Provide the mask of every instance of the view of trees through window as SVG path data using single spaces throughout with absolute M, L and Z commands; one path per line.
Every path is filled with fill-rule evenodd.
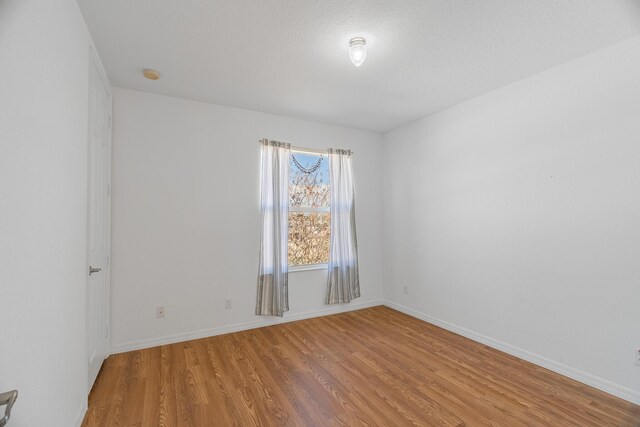
M 293 152 L 290 157 L 289 206 L 289 233 L 288 252 L 289 264 L 293 266 L 298 265 L 319 264 L 328 262 L 330 238 L 330 212 L 329 175 L 328 160 L 326 156 L 303 153 Z

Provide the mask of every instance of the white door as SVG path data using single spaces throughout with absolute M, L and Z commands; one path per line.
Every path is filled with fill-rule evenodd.
M 108 311 L 110 294 L 109 289 L 110 212 L 111 116 L 111 97 L 108 82 L 97 59 L 92 55 L 90 68 L 89 91 L 88 184 L 88 266 L 86 324 L 87 332 L 88 378 L 88 392 L 91 389 L 108 351 L 109 319 Z

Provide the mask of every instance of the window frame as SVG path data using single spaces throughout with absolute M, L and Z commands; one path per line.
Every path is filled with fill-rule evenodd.
M 308 271 L 328 269 L 328 263 L 302 264 L 295 265 L 288 263 L 289 272 L 293 272 Z M 288 213 L 330 213 L 330 207 L 294 207 L 288 206 Z M 328 150 L 318 150 L 294 147 L 291 147 L 290 152 L 291 157 L 295 153 L 299 153 L 311 155 L 318 155 L 316 156 L 324 155 L 328 162 Z

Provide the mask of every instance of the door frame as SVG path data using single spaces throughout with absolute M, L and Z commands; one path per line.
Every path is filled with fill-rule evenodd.
M 106 174 L 107 192 L 105 225 L 107 261 L 101 274 L 104 274 L 105 302 L 105 341 L 106 349 L 105 358 L 111 354 L 111 324 L 110 320 L 111 280 L 111 231 L 112 167 L 112 119 L 113 113 L 112 104 L 112 87 L 99 57 L 94 47 L 90 44 L 89 49 L 88 86 L 87 131 L 87 179 L 86 200 L 87 236 L 85 252 L 85 273 L 86 277 L 85 286 L 85 360 L 87 364 L 84 371 L 88 374 L 89 370 L 88 359 L 87 331 L 89 326 L 86 321 L 87 317 L 87 309 L 89 305 L 88 290 L 90 277 L 88 273 L 90 249 L 90 211 L 89 207 L 91 192 L 91 187 L 89 183 L 91 168 L 90 150 L 91 138 L 90 116 L 91 110 L 91 85 L 94 84 L 92 78 L 92 69 L 96 70 L 105 87 L 108 97 L 108 112 L 109 122 L 106 139 L 107 145 L 107 161 Z M 87 388 L 86 395 L 88 396 L 91 390 Z M 89 381 L 85 379 L 85 385 Z

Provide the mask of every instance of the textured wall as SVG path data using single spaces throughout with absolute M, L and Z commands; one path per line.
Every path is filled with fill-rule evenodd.
M 32 0 L 4 0 L 0 5 L 0 137 L 0 326 L 0 392 L 17 388 L 20 394 L 9 423 L 11 427 L 51 426 L 64 427 L 78 425 L 87 406 L 87 360 L 85 350 L 85 308 L 87 224 L 87 140 L 89 49 L 91 40 L 75 0 L 48 2 Z
M 640 400 L 640 367 L 634 365 L 634 348 L 640 347 L 640 262 L 640 167 L 640 79 L 640 36 L 461 104 L 385 135 L 384 156 L 385 298 L 422 314 L 533 355 L 541 362 L 631 399 Z M 410 286 L 406 296 L 403 285 Z
M 289 142 L 296 146 L 311 148 L 346 147 L 356 151 L 353 160 L 355 172 L 362 294 L 353 304 L 378 301 L 382 298 L 381 136 L 374 133 L 128 90 L 116 89 L 114 93 L 112 291 L 112 349 L 116 351 L 211 334 L 248 324 L 258 326 L 273 319 L 254 316 L 259 242 L 259 139 L 265 137 Z M 290 273 L 290 317 L 312 312 L 318 314 L 334 308 L 325 305 L 326 270 Z M 156 306 L 166 306 L 166 318 L 156 319 Z M 233 309 L 225 310 L 225 298 L 233 298 Z

